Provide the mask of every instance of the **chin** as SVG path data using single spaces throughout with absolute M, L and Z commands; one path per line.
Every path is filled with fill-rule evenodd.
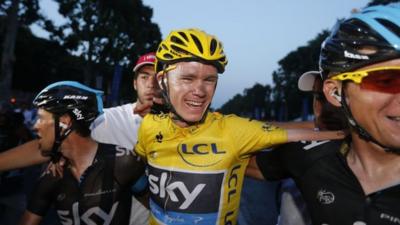
M 182 115 L 184 116 L 182 116 L 184 120 L 189 121 L 187 122 L 191 122 L 193 123 L 198 122 L 202 119 L 202 115 L 196 115 L 190 114 L 186 116 Z

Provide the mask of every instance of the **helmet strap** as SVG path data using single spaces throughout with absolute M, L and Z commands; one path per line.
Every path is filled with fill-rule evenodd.
M 358 133 L 359 137 L 363 139 L 368 142 L 371 142 L 375 144 L 384 149 L 385 152 L 391 152 L 393 153 L 400 154 L 400 148 L 392 148 L 385 146 L 376 140 L 371 134 L 358 124 L 351 112 L 351 111 L 345 99 L 346 98 L 344 89 L 344 85 L 342 85 L 342 90 L 341 99 L 342 109 L 351 127 Z
M 45 153 L 45 156 L 50 156 L 52 162 L 54 163 L 58 162 L 62 155 L 60 149 L 60 147 L 62 143 L 73 130 L 73 126 L 70 127 L 66 129 L 62 132 L 59 124 L 60 122 L 59 118 L 61 117 L 59 115 L 55 115 L 54 117 L 55 135 L 55 140 L 52 147 L 51 151 L 49 153 Z

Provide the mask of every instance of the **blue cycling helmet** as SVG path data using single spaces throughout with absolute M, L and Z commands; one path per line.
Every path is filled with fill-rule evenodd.
M 359 12 L 352 15 L 347 19 L 338 22 L 333 28 L 330 34 L 323 43 L 321 47 L 319 66 L 325 79 L 329 73 L 335 74 L 354 70 L 372 64 L 400 57 L 400 3 L 395 3 L 384 6 L 374 6 L 366 8 Z
M 103 91 L 93 89 L 74 81 L 60 81 L 52 84 L 43 89 L 35 98 L 33 102 L 34 106 L 45 109 L 45 110 L 57 115 L 68 114 L 73 117 L 74 120 L 90 123 L 99 115 L 103 113 L 103 103 L 102 101 Z
M 43 89 L 35 98 L 33 102 L 34 106 L 41 108 L 53 114 L 55 123 L 54 124 L 55 139 L 51 150 L 42 150 L 42 155 L 51 157 L 52 162 L 56 162 L 61 158 L 60 146 L 63 141 L 72 131 L 77 129 L 77 127 L 82 126 L 89 132 L 88 128 L 91 122 L 99 115 L 103 113 L 103 105 L 102 100 L 103 92 L 98 90 L 93 89 L 74 81 L 64 81 L 60 82 L 57 82 L 50 85 Z M 67 114 L 71 116 L 73 120 L 73 126 L 60 128 L 60 116 L 65 114 Z

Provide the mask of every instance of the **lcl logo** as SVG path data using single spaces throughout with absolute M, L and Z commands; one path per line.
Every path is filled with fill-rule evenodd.
M 179 154 L 181 157 L 187 164 L 198 167 L 208 167 L 216 164 L 222 160 L 222 156 L 227 152 L 225 150 L 219 149 L 216 143 L 200 143 L 192 145 L 186 144 L 182 143 L 184 144 L 182 144 L 178 146 L 178 150 Z M 211 157 L 206 157 L 206 156 L 210 156 Z

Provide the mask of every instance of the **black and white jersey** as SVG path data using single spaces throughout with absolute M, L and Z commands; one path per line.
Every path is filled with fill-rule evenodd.
M 126 225 L 129 224 L 131 209 L 131 194 L 130 187 L 144 172 L 144 163 L 130 151 L 118 146 L 106 144 L 99 144 L 97 152 L 92 165 L 84 172 L 79 181 L 75 178 L 69 169 L 65 167 L 63 178 L 55 177 L 50 174 L 45 174 L 40 178 L 36 187 L 31 195 L 27 209 L 31 212 L 40 216 L 44 216 L 52 204 L 55 208 L 62 224 L 78 225 L 89 224 Z
M 365 195 L 361 185 L 352 171 L 347 164 L 345 156 L 340 150 L 342 145 L 342 141 L 323 141 L 321 142 L 299 142 L 287 144 L 270 151 L 260 153 L 257 157 L 257 163 L 265 178 L 274 180 L 290 177 L 294 179 L 306 202 L 312 218 L 313 224 L 318 225 L 322 224 L 327 225 L 391 225 L 400 224 L 400 208 L 398 205 L 400 201 L 400 184 L 389 187 L 368 195 Z

